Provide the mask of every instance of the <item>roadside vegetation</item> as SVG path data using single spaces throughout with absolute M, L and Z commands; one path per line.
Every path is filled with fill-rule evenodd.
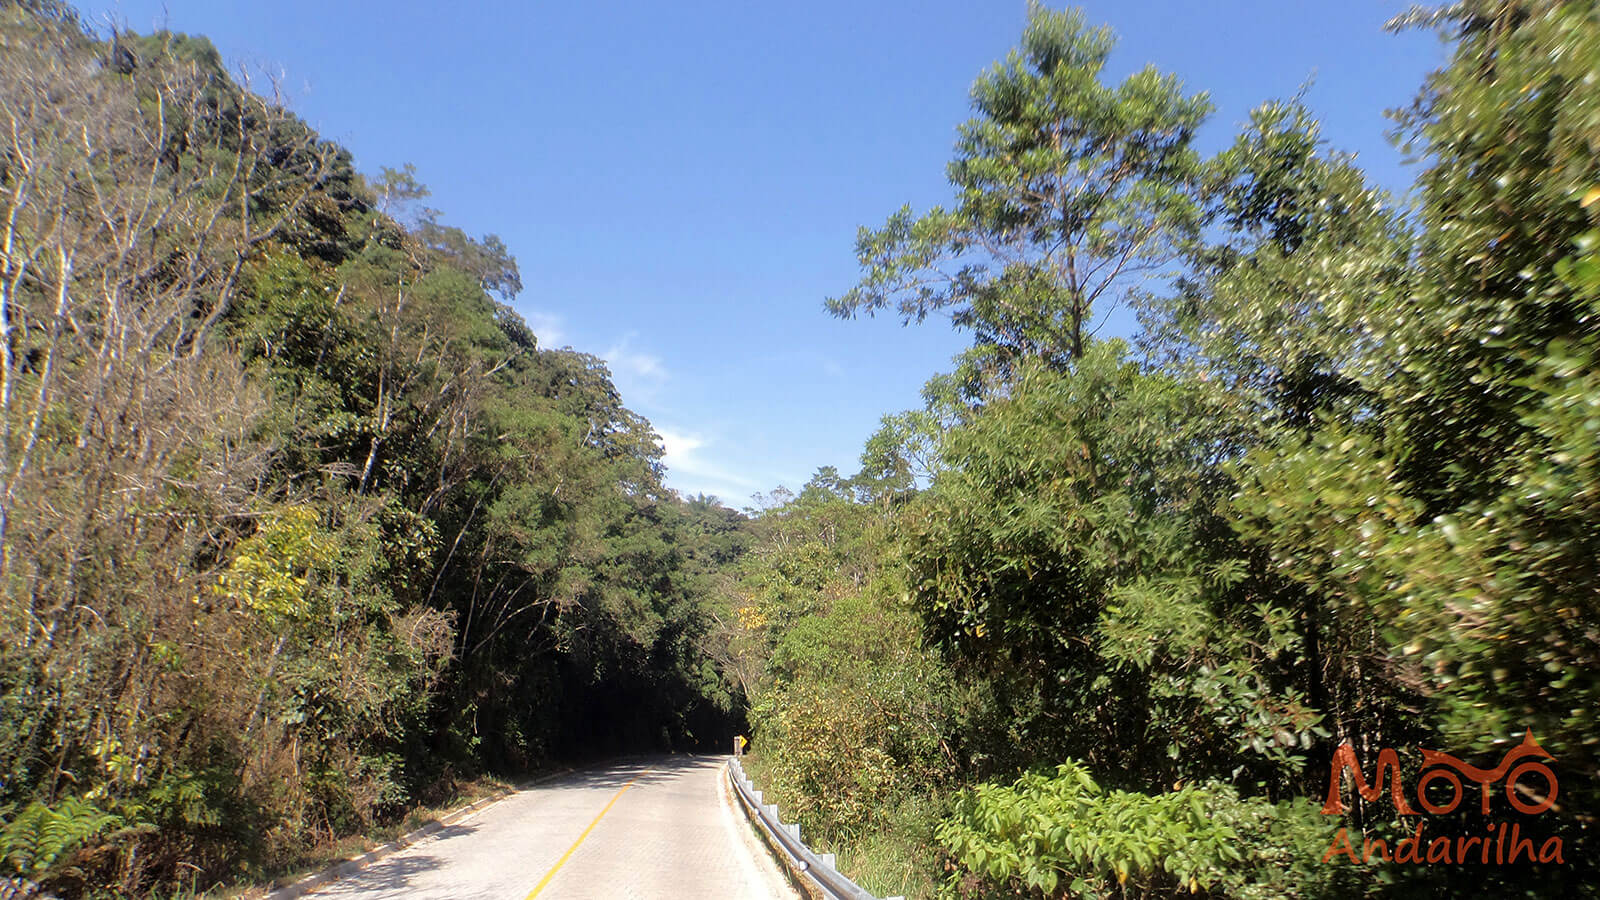
M 40 884 L 63 896 L 135 895 L 255 881 L 323 857 L 354 836 L 392 832 L 411 810 L 448 804 L 488 773 L 511 779 L 551 762 L 628 751 L 723 747 L 740 725 L 742 700 L 709 657 L 718 572 L 742 551 L 741 515 L 704 499 L 683 500 L 661 486 L 661 444 L 647 422 L 624 406 L 599 358 L 541 345 L 505 303 L 521 289 L 517 265 L 501 242 L 444 224 L 409 168 L 359 175 L 346 151 L 314 134 L 261 85 L 231 77 L 207 40 L 175 33 L 94 35 L 66 7 L 43 1 L 0 3 L 0 708 L 0 876 Z
M 1114 83 L 1104 71 L 1114 38 L 1079 14 L 1034 7 L 1017 50 L 978 77 L 948 172 L 952 205 L 919 213 L 904 208 L 858 237 L 861 282 L 827 304 L 836 316 L 944 317 L 974 338 L 951 372 L 928 381 L 925 408 L 887 417 L 853 478 L 829 470 L 759 520 L 738 593 L 757 772 L 777 800 L 875 892 L 922 897 L 1114 897 L 1593 896 L 1595 862 L 1600 518 L 1600 15 L 1593 4 L 1512 0 L 1406 14 L 1394 26 L 1437 29 L 1452 57 L 1395 116 L 1397 139 L 1419 160 L 1414 191 L 1394 198 L 1321 137 L 1315 114 L 1299 97 L 1265 101 L 1224 151 L 1204 158 L 1192 141 L 1211 110 L 1206 97 L 1151 67 Z M 1488 821 L 1473 803 L 1425 821 L 1428 834 L 1476 834 L 1502 820 L 1563 841 L 1563 863 L 1505 866 L 1324 863 L 1340 826 L 1396 844 L 1423 821 L 1347 789 L 1348 816 L 1321 814 L 1335 747 L 1351 741 L 1370 776 L 1378 748 L 1398 748 L 1409 787 L 1423 746 L 1491 767 L 1531 729 L 1559 777 L 1559 801 L 1538 817 L 1514 813 L 1498 792 Z M 1097 318 L 1117 306 L 1139 311 L 1132 341 L 1097 338 Z
M 948 319 L 973 345 L 925 386 L 923 407 L 886 416 L 852 476 L 824 467 L 796 493 L 778 490 L 744 513 L 664 488 L 660 438 L 623 402 L 599 358 L 542 345 L 509 306 L 522 283 L 504 243 L 445 223 L 409 166 L 366 173 L 282 106 L 270 87 L 230 75 L 204 37 L 95 33 L 55 0 L 0 0 L 0 875 L 72 898 L 219 892 L 300 868 L 495 783 L 562 761 L 626 751 L 724 749 L 737 733 L 752 735 L 751 773 L 818 846 L 878 894 L 928 898 L 1334 898 L 1372 896 L 1592 896 L 1596 893 L 1600 656 L 1600 15 L 1592 2 L 1472 0 L 1394 23 L 1439 31 L 1451 56 L 1394 122 L 1419 176 L 1408 195 L 1390 196 L 1325 139 L 1304 97 L 1264 99 L 1228 146 L 1208 157 L 1194 143 L 1213 111 L 1206 95 L 1153 68 L 1108 79 L 1114 37 L 1076 12 L 1032 7 L 1016 51 L 980 75 L 949 166 L 949 206 L 897 212 L 857 236 L 861 281 L 825 304 L 833 315 Z M 1349 741 L 1371 774 L 1380 747 L 1399 750 L 1408 787 L 1422 746 L 1490 767 L 1531 730 L 1560 782 L 1517 799 L 1549 810 L 1519 817 L 1497 793 L 1493 818 L 1563 840 L 1560 864 L 1361 866 L 1329 854 L 1340 828 L 1396 844 L 1420 824 L 1441 835 L 1483 832 L 1474 796 L 1449 815 L 1399 816 L 1388 794 L 1351 795 L 1345 815 L 1321 812 L 1336 748 Z M 1137 311 L 1130 339 L 1099 336 L 1105 314 Z

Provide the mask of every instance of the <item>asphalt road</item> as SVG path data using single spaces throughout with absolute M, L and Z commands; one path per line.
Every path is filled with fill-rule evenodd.
M 647 900 L 765 900 L 797 897 L 734 804 L 721 757 L 679 755 L 593 769 L 516 793 L 353 875 L 315 890 L 308 897 L 413 900 Z

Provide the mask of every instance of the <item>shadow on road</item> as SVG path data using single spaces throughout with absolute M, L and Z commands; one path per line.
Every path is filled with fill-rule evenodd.
M 694 755 L 675 754 L 650 757 L 640 757 L 608 764 L 596 768 L 574 773 L 550 783 L 551 787 L 570 786 L 618 790 L 631 782 L 636 787 L 644 787 L 673 780 L 683 773 L 721 766 L 726 758 L 718 755 Z
M 326 890 L 327 895 L 335 896 L 346 893 L 368 895 L 376 893 L 391 894 L 402 896 L 410 891 L 412 878 L 444 867 L 445 863 L 439 856 L 431 855 L 404 855 L 391 857 L 379 865 L 368 867 L 358 874 L 342 879 Z M 446 832 L 441 832 L 438 837 L 443 840 Z
M 329 897 L 347 893 L 367 895 L 372 894 L 404 896 L 410 892 L 412 879 L 422 874 L 443 868 L 448 862 L 440 855 L 411 853 L 392 855 L 354 874 L 338 880 L 324 890 Z M 479 828 L 474 825 L 455 824 L 447 826 L 428 836 L 427 841 L 432 845 L 474 834 Z

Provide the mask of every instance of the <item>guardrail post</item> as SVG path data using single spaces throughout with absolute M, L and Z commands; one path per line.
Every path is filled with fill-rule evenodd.
M 761 792 L 755 791 L 736 755 L 728 766 L 730 780 L 742 798 L 742 805 L 753 824 L 765 832 L 774 851 L 785 858 L 792 869 L 829 900 L 876 900 L 872 895 L 838 871 L 836 856 L 832 853 L 818 854 L 804 845 L 799 823 L 783 823 L 776 804 L 764 804 Z M 887 900 L 905 900 L 899 897 Z

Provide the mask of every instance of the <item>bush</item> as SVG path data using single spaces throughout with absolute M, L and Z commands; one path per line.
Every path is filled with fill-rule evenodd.
M 1101 898 L 1196 893 L 1235 898 L 1304 898 L 1331 895 L 1328 881 L 1338 869 L 1314 866 L 1333 833 L 1307 802 L 1273 804 L 1240 797 L 1232 786 L 1212 781 L 1154 795 L 1101 788 L 1082 765 L 1069 760 L 1051 774 L 1029 773 L 1010 786 L 984 784 L 959 795 L 954 813 L 937 828 L 937 837 L 957 864 L 948 884 L 951 893 L 968 897 L 1036 892 L 1040 895 Z

